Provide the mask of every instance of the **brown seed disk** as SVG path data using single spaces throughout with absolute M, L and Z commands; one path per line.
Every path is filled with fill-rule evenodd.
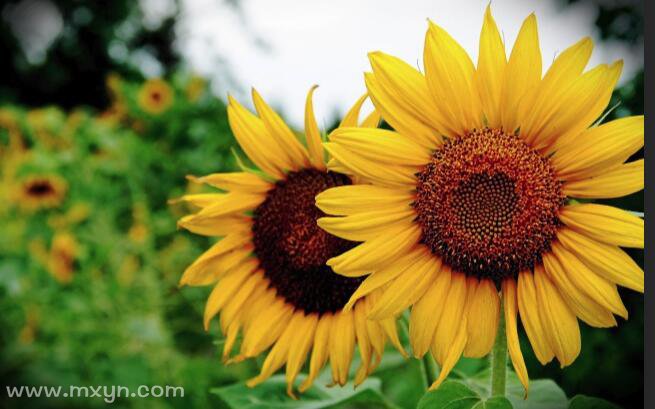
M 527 145 L 518 136 L 508 134 L 501 130 L 485 128 L 448 141 L 434 153 L 430 162 L 418 175 L 417 194 L 414 204 L 418 222 L 422 229 L 422 242 L 454 269 L 479 278 L 491 278 L 497 281 L 515 275 L 520 271 L 532 267 L 541 260 L 541 254 L 549 249 L 559 225 L 558 212 L 565 199 L 561 187 L 549 160 Z
M 351 184 L 350 179 L 345 175 L 333 172 L 325 172 L 315 169 L 305 169 L 300 171 L 289 173 L 285 179 L 280 181 L 268 192 L 266 200 L 254 210 L 253 239 L 255 250 L 262 268 L 272 287 L 290 304 L 306 313 L 325 313 L 338 311 L 345 305 L 363 279 L 345 277 L 336 274 L 324 263 L 329 259 L 351 249 L 355 243 L 341 239 L 327 233 L 317 225 L 316 220 L 326 215 L 315 204 L 315 196 L 328 188 Z

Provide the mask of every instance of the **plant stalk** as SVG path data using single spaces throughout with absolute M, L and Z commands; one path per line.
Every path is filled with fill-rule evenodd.
M 498 327 L 495 341 L 492 349 L 491 364 L 491 396 L 505 396 L 507 369 L 507 342 L 505 326 L 504 309 L 501 301 L 501 308 Z
M 438 370 L 436 363 L 430 352 L 426 352 L 422 359 L 422 366 L 424 370 L 426 382 L 426 390 L 434 383 L 437 378 Z

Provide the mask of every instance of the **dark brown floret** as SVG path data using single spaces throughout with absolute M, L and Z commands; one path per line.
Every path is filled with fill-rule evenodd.
M 501 130 L 485 128 L 448 141 L 434 153 L 431 162 L 418 174 L 417 197 L 414 206 L 417 212 L 417 220 L 422 229 L 422 242 L 454 269 L 481 278 L 491 278 L 496 280 L 515 275 L 520 271 L 532 267 L 541 260 L 541 254 L 549 249 L 559 225 L 558 212 L 565 198 L 549 160 L 527 145 L 518 136 L 505 133 Z
M 324 263 L 329 259 L 350 249 L 356 244 L 329 234 L 317 226 L 316 220 L 326 215 L 315 204 L 315 196 L 326 189 L 351 183 L 347 176 L 333 172 L 326 172 L 315 169 L 307 169 L 289 173 L 285 179 L 278 182 L 274 188 L 268 192 L 266 200 L 254 211 L 253 238 L 256 254 L 267 278 L 280 296 L 290 304 L 306 313 L 319 313 L 336 312 L 344 306 L 361 282 L 362 278 L 350 278 L 337 275 Z

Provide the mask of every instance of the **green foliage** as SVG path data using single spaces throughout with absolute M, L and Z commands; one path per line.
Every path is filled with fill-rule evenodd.
M 140 385 L 180 385 L 186 389 L 186 398 L 117 400 L 116 407 L 206 407 L 210 387 L 248 378 L 256 369 L 249 362 L 229 369 L 217 364 L 212 334 L 203 332 L 201 314 L 208 289 L 179 290 L 176 283 L 185 267 L 210 244 L 207 239 L 177 231 L 175 220 L 188 211 L 180 205 L 167 205 L 167 200 L 198 188 L 185 180 L 186 173 L 209 173 L 234 167 L 230 148 L 235 145 L 226 122 L 225 104 L 202 89 L 189 95 L 189 84 L 199 80 L 181 76 L 172 79 L 173 104 L 158 116 L 145 113 L 136 100 L 141 84 L 119 81 L 112 108 L 98 115 L 83 109 L 68 114 L 55 107 L 33 110 L 8 105 L 0 109 L 0 223 L 4 228 L 0 240 L 0 323 L 2 327 L 0 362 L 2 385 L 124 385 L 134 389 Z M 56 205 L 32 208 L 23 196 L 25 182 L 36 175 L 64 180 L 65 188 L 60 201 Z M 9 407 L 99 407 L 105 404 L 98 398 L 83 400 L 16 400 L 8 402 Z
M 506 397 L 499 396 L 484 398 L 459 381 L 445 381 L 437 390 L 429 392 L 420 400 L 417 409 L 441 408 L 448 409 L 511 409 L 512 405 Z

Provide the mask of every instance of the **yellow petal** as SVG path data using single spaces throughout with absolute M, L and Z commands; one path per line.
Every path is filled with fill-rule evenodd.
M 451 284 L 447 300 L 443 308 L 442 314 L 436 329 L 432 348 L 435 359 L 443 366 L 450 354 L 459 331 L 462 326 L 466 334 L 466 321 L 465 310 L 467 294 L 467 289 L 466 276 L 458 272 L 451 272 Z
M 365 303 L 358 303 L 354 311 L 354 321 L 356 338 L 359 348 L 361 359 L 360 365 L 356 372 L 354 383 L 355 387 L 361 384 L 369 373 L 369 369 L 371 364 L 371 345 L 369 339 L 366 323 L 367 309 Z
M 401 166 L 421 166 L 426 164 L 430 161 L 431 155 L 430 151 L 418 145 L 402 135 L 392 131 L 382 129 L 341 127 L 333 131 L 329 136 L 330 142 L 337 144 L 357 155 L 372 161 L 379 161 L 379 163 Z
M 334 143 L 324 143 L 323 146 L 339 163 L 339 165 L 344 167 L 350 171 L 349 173 L 362 176 L 378 184 L 385 186 L 407 188 L 416 184 L 416 176 L 417 168 L 408 166 L 399 166 L 392 164 L 384 164 L 383 166 L 377 161 L 366 158 L 351 151 L 342 145 Z
M 326 217 L 318 219 L 317 224 L 324 230 L 332 234 L 345 239 L 353 241 L 363 241 L 374 238 L 388 230 L 398 226 L 405 226 L 411 223 L 416 216 L 415 210 L 411 209 L 400 212 L 396 211 L 392 212 L 385 210 L 379 211 L 365 212 L 343 217 Z
M 325 169 L 325 162 L 321 136 L 315 117 L 313 106 L 313 93 L 318 86 L 319 85 L 313 85 L 310 89 L 307 95 L 305 109 L 305 131 L 306 139 L 310 161 L 312 166 L 318 169 Z
M 596 274 L 573 254 L 556 241 L 552 244 L 552 252 L 575 286 L 590 297 L 596 302 L 613 313 L 627 319 L 628 313 L 618 293 L 616 286 L 605 279 Z
M 564 131 L 563 135 L 558 134 L 555 140 L 544 153 L 549 154 L 553 151 L 574 143 L 578 136 L 598 119 L 607 106 L 622 70 L 623 62 L 618 61 L 607 67 L 605 76 L 598 79 L 597 83 L 592 79 L 574 86 L 567 91 L 567 95 L 563 97 L 565 109 L 561 118 L 558 117 L 558 123 L 557 128 Z M 591 76 L 595 69 L 582 76 Z
M 397 58 L 381 52 L 371 52 L 369 56 L 374 75 L 380 87 L 384 89 L 389 95 L 395 96 L 395 104 L 402 105 L 403 112 L 435 130 L 434 137 L 430 142 L 438 146 L 442 141 L 439 135 L 455 136 L 454 131 L 445 125 L 446 121 L 441 115 L 432 97 L 425 78 L 420 72 L 408 64 Z
M 424 250 L 424 252 L 408 269 L 408 270 L 393 280 L 384 290 L 381 297 L 377 300 L 369 314 L 369 318 L 376 320 L 393 317 L 401 313 L 408 307 L 414 303 L 424 294 L 428 287 L 433 281 L 442 261 L 428 250 Z
M 334 318 L 332 314 L 328 313 L 321 316 L 316 327 L 309 368 L 309 373 L 307 377 L 299 387 L 299 391 L 302 392 L 306 391 L 310 387 L 322 368 L 323 368 L 328 357 L 328 344 L 332 328 L 332 322 Z
M 436 131 L 429 125 L 424 123 L 407 110 L 397 97 L 396 95 L 390 93 L 380 85 L 379 79 L 372 73 L 365 73 L 365 82 L 371 99 L 376 108 L 381 114 L 385 121 L 389 123 L 393 129 L 410 138 L 418 144 L 426 148 L 431 149 L 441 145 L 441 131 Z
M 466 51 L 443 29 L 430 21 L 425 43 L 424 62 L 428 86 L 440 112 L 444 118 L 444 125 L 461 135 L 474 128 L 480 128 L 483 123 L 481 104 L 475 80 L 475 68 Z
M 265 281 L 262 278 L 262 273 L 254 273 L 249 275 L 245 282 L 240 286 L 234 294 L 225 304 L 221 311 L 220 322 L 222 331 L 226 332 L 230 326 L 238 316 L 243 308 L 246 302 L 257 287 L 265 285 Z M 205 327 L 208 327 L 209 322 L 207 322 Z
M 294 313 L 286 328 L 269 353 L 263 363 L 261 371 L 259 375 L 251 379 L 246 383 L 249 387 L 253 387 L 267 379 L 276 371 L 286 363 L 288 357 L 289 351 L 293 344 L 293 337 L 300 331 L 302 331 L 303 322 L 305 318 L 303 313 Z
M 204 183 L 214 187 L 228 191 L 236 191 L 248 193 L 264 193 L 271 189 L 273 185 L 255 174 L 246 172 L 234 172 L 232 173 L 216 173 L 200 177 L 195 177 L 189 176 L 190 179 L 198 183 Z
M 244 336 L 241 348 L 241 353 L 247 357 L 257 356 L 268 347 L 278 340 L 283 331 L 288 327 L 289 320 L 293 314 L 292 308 L 284 304 L 283 300 L 277 300 L 274 304 L 270 304 L 255 317 L 250 321 L 248 326 L 244 330 Z
M 536 357 L 543 366 L 552 360 L 554 354 L 549 341 L 545 332 L 545 327 L 539 314 L 539 304 L 537 298 L 533 274 L 530 270 L 519 273 L 517 298 L 521 320 L 528 336 Z
M 388 263 L 380 269 L 367 276 L 366 278 L 359 286 L 343 309 L 348 310 L 360 299 L 385 285 L 409 269 L 419 259 L 423 257 L 425 250 L 422 246 L 418 246 L 406 254 L 398 256 L 395 260 Z
M 611 206 L 588 203 L 566 206 L 562 209 L 559 216 L 564 223 L 575 231 L 585 234 L 599 241 L 623 247 L 644 248 L 644 220 L 627 212 Z
M 272 138 L 276 141 L 290 160 L 294 169 L 302 168 L 310 166 L 309 158 L 306 150 L 298 140 L 296 136 L 277 113 L 268 105 L 253 87 L 252 92 L 253 101 L 259 115 Z
M 428 351 L 433 340 L 434 334 L 441 318 L 450 289 L 451 275 L 450 269 L 443 264 L 441 271 L 437 275 L 433 284 L 419 300 L 412 306 L 409 325 L 410 342 L 412 346 L 413 353 L 416 358 L 420 358 Z
M 385 210 L 389 211 L 393 210 L 400 211 L 411 209 L 410 204 L 414 198 L 411 192 L 370 185 L 348 185 L 328 189 L 320 193 L 316 197 L 316 205 L 323 211 L 328 214 L 335 215 L 348 215 L 377 210 Z
M 509 132 L 513 132 L 521 125 L 520 109 L 531 104 L 534 98 L 534 91 L 540 81 L 542 72 L 542 63 L 538 35 L 536 17 L 532 14 L 524 20 L 514 45 L 504 72 L 503 87 L 501 91 L 500 104 L 501 108 L 500 112 L 503 128 Z
M 551 162 L 561 179 L 568 180 L 578 180 L 599 175 L 614 167 L 623 163 L 644 145 L 644 116 L 634 116 L 633 117 L 621 118 L 588 130 L 578 136 L 574 142 L 558 150 L 551 158 Z
M 233 133 L 239 144 L 246 154 L 261 170 L 274 177 L 279 178 L 283 178 L 284 174 L 284 169 L 291 169 L 291 164 L 287 162 L 286 156 L 281 150 L 277 144 L 273 143 L 262 121 L 242 106 L 232 97 L 228 95 L 228 104 L 227 111 L 229 123 Z
M 227 236 L 219 241 L 192 263 L 185 271 L 180 280 L 180 285 L 201 285 L 211 283 L 211 281 L 207 281 L 225 272 L 223 271 L 217 271 L 211 267 L 218 259 L 238 249 L 242 249 L 244 245 L 251 240 L 251 235 L 247 233 L 242 233 L 236 232 Z
M 401 228 L 391 229 L 375 238 L 367 241 L 340 255 L 332 258 L 327 261 L 327 265 L 331 266 L 338 274 L 349 276 L 358 276 L 365 275 L 384 266 L 387 262 L 395 257 L 408 251 L 418 242 L 421 234 L 421 228 L 414 224 L 410 224 Z
M 564 183 L 563 188 L 563 193 L 569 197 L 600 199 L 615 198 L 625 196 L 643 190 L 644 186 L 644 159 L 635 161 L 617 166 L 608 171 L 593 177 Z
M 573 282 L 572 277 L 578 272 L 565 270 L 561 263 L 551 254 L 544 254 L 544 266 L 535 267 L 544 270 L 548 277 L 558 289 L 561 296 L 575 315 L 588 324 L 594 327 L 606 328 L 617 325 L 615 318 L 609 310 L 597 302 Z
M 341 311 L 335 314 L 332 324 L 332 328 L 329 343 L 329 355 L 334 381 L 342 386 L 347 382 L 348 374 L 354 352 L 355 336 L 353 313 Z
M 558 233 L 558 239 L 567 249 L 573 253 L 596 273 L 610 281 L 620 285 L 643 293 L 644 289 L 644 272 L 633 259 L 617 246 L 605 244 L 592 239 L 583 234 L 580 234 L 569 228 L 561 228 Z
M 294 382 L 306 359 L 306 356 L 314 340 L 314 334 L 318 320 L 318 314 L 311 314 L 307 316 L 298 313 L 296 315 L 302 317 L 290 342 L 290 345 L 286 369 L 287 394 L 293 397 L 292 388 Z
M 249 230 L 252 222 L 251 218 L 245 216 L 235 215 L 224 217 L 209 218 L 201 217 L 194 214 L 182 217 L 177 223 L 178 227 L 186 229 L 196 234 L 208 236 L 224 236 L 236 231 Z
M 593 48 L 593 43 L 591 39 L 586 37 L 564 51 L 556 58 L 537 88 L 534 105 L 527 113 L 525 119 L 521 125 L 521 134 L 530 144 L 541 145 L 541 139 L 548 137 L 551 122 L 558 119 L 555 115 L 560 111 L 571 108 L 563 104 L 567 102 L 564 97 L 569 88 L 579 79 L 580 75 L 588 62 Z
M 361 96 L 347 112 L 340 123 L 339 127 L 357 127 L 359 123 L 359 117 L 362 106 L 368 96 L 369 95 L 365 94 Z
M 380 112 L 377 110 L 375 110 L 369 114 L 361 123 L 360 126 L 364 128 L 377 128 L 379 125 L 382 118 Z
M 205 208 L 211 205 L 224 199 L 227 195 L 223 193 L 202 193 L 200 194 L 195 194 L 185 195 L 177 199 L 170 200 L 169 203 L 176 203 L 180 201 L 183 201 L 197 207 Z
M 255 194 L 235 192 L 231 192 L 222 196 L 220 199 L 216 200 L 210 205 L 202 209 L 197 215 L 199 217 L 212 218 L 243 213 L 248 210 L 252 210 L 264 201 L 266 196 L 263 194 Z
M 467 341 L 466 318 L 464 318 L 463 322 L 454 323 L 454 325 L 456 332 L 451 344 L 447 346 L 441 365 L 439 376 L 429 388 L 430 391 L 437 389 L 446 378 L 461 356 Z M 437 341 L 435 338 L 435 345 Z
M 510 358 L 515 371 L 519 379 L 525 390 L 525 397 L 527 398 L 529 387 L 529 381 L 527 369 L 522 354 L 518 335 L 517 320 L 518 303 L 517 298 L 517 286 L 516 281 L 512 278 L 504 280 L 502 284 L 502 290 L 506 332 L 507 342 Z
M 581 341 L 579 327 L 576 317 L 562 298 L 559 292 L 542 269 L 536 268 L 534 272 L 534 280 L 539 308 L 539 312 L 546 336 L 552 349 L 562 368 L 569 365 L 578 357 L 581 347 Z
M 504 75 L 504 71 L 507 64 L 504 45 L 498 29 L 491 13 L 490 3 L 486 9 L 484 20 L 480 36 L 479 54 L 476 75 L 477 86 L 480 93 L 480 98 L 484 113 L 487 121 L 487 125 L 491 128 L 497 128 L 501 126 L 500 111 L 500 103 L 501 89 Z
M 493 281 L 488 279 L 482 279 L 474 289 L 474 293 L 467 302 L 468 306 L 467 317 L 467 337 L 468 341 L 464 352 L 464 356 L 471 357 L 482 357 L 488 354 L 492 347 L 497 333 L 500 314 L 500 301 L 497 289 Z
M 245 263 L 232 273 L 221 279 L 210 294 L 207 301 L 204 313 L 203 323 L 206 330 L 209 328 L 209 322 L 220 310 L 231 297 L 238 291 L 240 287 L 249 276 L 256 269 L 257 265 L 253 263 Z

